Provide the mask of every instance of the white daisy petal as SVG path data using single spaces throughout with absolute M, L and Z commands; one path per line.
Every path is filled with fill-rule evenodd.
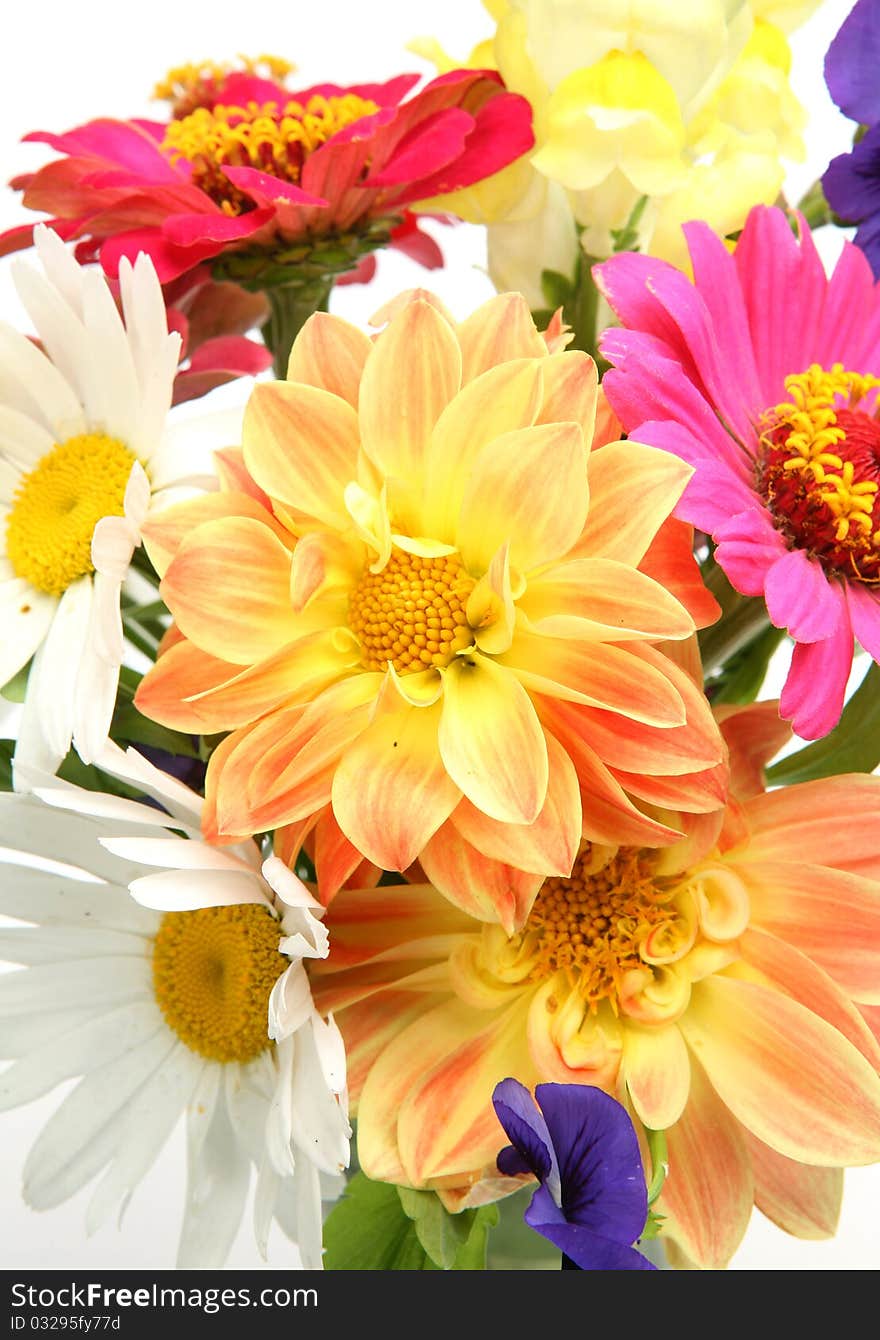
M 187 911 L 202 907 L 217 907 L 244 904 L 265 905 L 267 900 L 257 881 L 249 873 L 227 870 L 186 870 L 178 869 L 147 875 L 133 881 L 129 886 L 132 897 L 142 905 L 164 911 Z
M 101 844 L 106 850 L 143 864 L 173 870 L 220 870 L 251 873 L 247 864 L 227 848 L 215 847 L 206 843 L 194 842 L 175 837 L 159 838 L 101 838 Z M 264 894 L 262 900 L 269 904 L 270 900 Z
M 265 1153 L 259 1167 L 253 1199 L 253 1228 L 256 1245 L 261 1257 L 266 1261 L 268 1253 L 268 1239 L 281 1180 Z
M 115 884 L 124 884 L 142 872 L 141 867 L 123 861 L 105 851 L 99 844 L 99 837 L 107 832 L 107 825 L 103 820 L 106 806 L 113 821 L 113 830 L 121 836 L 137 834 L 139 826 L 148 821 L 157 824 L 167 821 L 167 817 L 145 805 L 96 792 L 87 792 L 57 777 L 41 779 L 51 785 L 45 790 L 40 786 L 40 797 L 0 793 L 0 844 L 49 861 L 58 860 Z M 122 897 L 130 912 L 138 917 L 143 916 L 128 897 Z M 57 808 L 47 823 L 46 802 Z M 90 796 L 95 804 L 92 812 L 82 798 Z M 130 807 L 118 813 L 114 802 Z
M 30 414 L 53 434 L 55 442 L 87 432 L 87 420 L 78 397 L 63 375 L 32 342 L 5 323 L 0 322 L 0 402 Z
M 83 577 L 68 587 L 59 600 L 49 631 L 29 679 L 27 694 L 39 718 L 39 725 L 51 754 L 63 758 L 70 747 L 74 724 L 76 683 L 91 623 L 94 590 L 91 577 Z
M 140 255 L 133 268 L 127 259 L 120 263 L 119 278 L 127 335 L 139 385 L 138 418 L 131 444 L 140 460 L 149 460 L 158 445 L 171 402 L 173 380 L 179 359 L 181 344 L 180 336 L 175 333 L 169 334 L 162 292 L 152 265 L 146 256 Z
M 34 243 L 37 254 L 49 280 L 62 295 L 77 317 L 82 319 L 83 311 L 82 295 L 83 281 L 83 271 L 71 252 L 56 232 L 42 223 L 34 228 Z
M 0 580 L 0 626 L 3 630 L 0 645 L 0 686 L 4 685 L 27 663 L 47 634 L 58 606 L 58 598 L 38 591 L 22 578 Z
M 151 966 L 145 958 L 131 957 L 81 959 L 58 964 L 42 965 L 0 975 L 0 1014 L 26 1012 L 46 998 L 54 1002 L 61 996 L 73 1007 L 96 1005 L 110 1006 L 135 1000 L 150 988 Z
M 289 908 L 304 908 L 323 913 L 325 909 L 296 874 L 277 857 L 272 855 L 263 862 L 262 871 L 264 878 L 273 890 Z
M 297 962 L 291 964 L 276 982 L 270 994 L 268 1006 L 268 1036 L 276 1042 L 290 1036 L 305 1024 L 311 1016 L 313 1009 L 310 984 L 301 963 Z
M 63 962 L 69 959 L 106 954 L 142 956 L 144 949 L 143 939 L 135 934 L 101 928 L 73 928 L 65 926 L 52 931 L 45 928 L 0 928 L 0 959 L 26 966 Z
M 31 266 L 17 260 L 11 267 L 17 292 L 37 331 L 46 353 L 76 394 L 90 423 L 107 424 L 104 388 L 108 380 L 102 360 L 93 356 L 94 349 L 83 323 L 57 289 L 40 273 Z
M 124 1202 L 149 1170 L 179 1120 L 198 1085 L 206 1063 L 179 1042 L 139 1092 L 136 1105 L 129 1105 L 115 1158 L 94 1191 L 87 1210 L 86 1227 L 89 1234 L 95 1231 L 120 1202 Z
M 139 934 L 154 934 L 159 920 L 156 915 L 142 908 L 131 899 L 127 889 L 109 884 L 94 884 L 72 879 L 36 868 L 2 864 L 0 868 L 0 910 L 4 915 L 43 926 L 88 927 L 98 925 L 103 930 L 118 930 Z M 47 826 L 50 834 L 56 831 L 54 822 Z
M 83 320 L 91 356 L 105 372 L 99 383 L 103 401 L 99 413 L 107 434 L 133 447 L 139 428 L 139 386 L 130 347 L 122 321 L 103 275 L 98 270 L 85 270 L 83 277 Z M 112 369 L 112 376 L 105 375 L 108 369 Z
M 311 1021 L 315 1044 L 322 1072 L 327 1086 L 333 1093 L 342 1094 L 346 1091 L 346 1060 L 344 1043 L 338 1027 L 332 1017 L 325 1021 L 317 1012 L 313 1010 Z
M 3 521 L 3 551 L 5 554 L 5 536 L 6 526 L 14 495 L 18 487 L 22 471 L 0 455 L 0 503 L 3 507 L 4 514 Z M 0 406 L 0 416 L 3 412 Z
M 42 1045 L 29 1053 L 0 1075 L 0 1110 L 6 1110 L 42 1096 L 64 1080 L 80 1076 L 96 1068 L 96 1062 L 102 1066 L 112 1062 L 131 1048 L 150 1038 L 165 1027 L 154 1002 L 142 1000 L 102 1014 L 77 1027 L 59 1031 Z
M 10 509 L 0 501 L 0 583 L 15 575 L 10 565 L 6 561 L 6 534 Z M 2 477 L 5 462 L 0 461 L 0 494 L 2 494 Z
M 42 422 L 35 419 L 31 414 L 0 402 L 0 452 L 15 473 L 15 484 L 10 492 L 8 477 L 4 481 L 4 497 L 9 501 L 23 473 L 27 473 L 34 468 L 42 457 L 52 450 L 57 439 Z
M 329 1092 L 326 1086 L 313 1030 L 304 1027 L 297 1033 L 292 1085 L 292 1126 L 297 1144 L 318 1167 L 330 1172 L 337 1172 L 348 1166 L 349 1156 L 348 1139 L 350 1132 L 346 1114 L 336 1097 Z
M 28 790 L 27 774 L 35 772 L 52 775 L 56 771 L 68 751 L 69 744 L 60 747 L 51 745 L 48 739 L 42 707 L 51 701 L 51 690 L 46 687 L 53 677 L 45 639 L 35 652 L 29 673 L 26 693 L 19 725 L 13 765 L 13 785 L 16 790 Z
M 47 1209 L 59 1204 L 83 1186 L 112 1156 L 121 1137 L 129 1106 L 137 1103 L 140 1089 L 165 1060 L 176 1045 L 173 1035 L 165 1028 L 132 1047 L 112 1063 L 89 1073 L 64 1100 L 44 1128 L 30 1152 L 24 1168 L 24 1198 L 33 1209 Z
M 135 546 L 132 537 L 131 528 L 124 518 L 115 516 L 105 516 L 98 521 L 93 532 L 91 547 L 91 560 L 97 572 L 103 574 L 121 584 L 128 572 Z
M 296 1239 L 304 1269 L 309 1270 L 322 1269 L 322 1215 L 320 1174 L 318 1168 L 305 1158 L 301 1163 L 294 1185 L 296 1224 Z
M 151 484 L 140 462 L 135 462 L 128 480 L 124 497 L 124 515 L 138 541 L 141 527 L 150 508 Z
M 274 1169 L 283 1176 L 295 1173 L 295 1159 L 293 1145 L 293 1081 L 297 1042 L 293 1034 L 278 1041 L 276 1048 L 276 1081 L 266 1117 L 265 1130 L 265 1140 L 267 1155 Z
M 111 794 L 86 791 L 79 788 L 65 789 L 38 788 L 35 793 L 48 804 L 64 809 L 109 820 L 118 820 L 133 824 L 163 827 L 168 824 L 168 816 L 150 806 Z
M 218 1269 L 223 1265 L 241 1221 L 250 1175 L 250 1163 L 237 1141 L 227 1110 L 225 1098 L 221 1095 L 215 1106 L 211 1122 L 196 1156 L 190 1160 L 184 1220 L 177 1260 L 177 1269 Z
M 9 1060 L 25 1057 L 34 1050 L 39 1048 L 56 1035 L 83 1026 L 91 1020 L 103 1016 L 100 1009 L 81 1008 L 61 1011 L 50 1009 L 29 1014 L 4 1017 L 0 1016 L 0 1057 Z
M 108 741 L 98 760 L 99 766 L 122 780 L 130 783 L 156 800 L 176 819 L 181 819 L 187 827 L 194 824 L 197 832 L 200 826 L 203 800 L 197 793 L 178 780 L 164 773 L 132 748 L 123 750 L 112 741 Z

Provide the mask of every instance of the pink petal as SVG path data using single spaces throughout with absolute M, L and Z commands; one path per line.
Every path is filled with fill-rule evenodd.
M 177 182 L 180 176 L 159 150 L 154 138 L 133 122 L 102 118 L 91 121 L 61 135 L 37 130 L 24 137 L 25 142 L 38 142 L 47 144 L 64 154 L 100 157 L 136 172 L 145 183 L 162 181 Z
M 715 557 L 735 588 L 743 594 L 762 597 L 768 571 L 786 551 L 782 536 L 774 528 L 760 500 L 755 495 L 751 508 L 735 515 L 712 532 L 717 542 Z
M 688 245 L 694 276 L 694 283 L 703 300 L 712 322 L 713 336 L 718 343 L 720 363 L 736 394 L 747 409 L 763 408 L 763 400 L 743 295 L 734 260 L 721 238 L 704 222 L 694 222 L 684 225 L 683 229 Z
M 782 717 L 791 720 L 795 732 L 803 738 L 810 740 L 823 737 L 837 724 L 843 707 L 846 686 L 852 665 L 853 639 L 847 623 L 833 636 L 817 643 L 798 643 L 794 649 L 790 671 L 780 698 L 779 710 Z
M 838 582 L 829 582 L 820 563 L 809 558 L 803 550 L 795 549 L 786 552 L 776 560 L 766 575 L 764 593 L 771 622 L 778 628 L 787 628 L 792 638 L 799 642 L 814 643 L 836 635 L 845 617 L 843 589 Z
M 448 165 L 417 181 L 396 203 L 404 203 L 463 188 L 494 174 L 534 147 L 531 104 L 522 96 L 504 93 L 492 98 L 478 110 L 460 155 Z
M 364 184 L 368 187 L 387 187 L 407 184 L 430 175 L 430 170 L 436 171 L 447 166 L 461 154 L 474 123 L 473 117 L 459 107 L 447 107 L 441 109 L 415 126 L 400 140 L 390 158 L 379 172 L 368 177 Z
M 257 205 L 266 208 L 278 201 L 284 200 L 292 203 L 325 208 L 329 203 L 322 198 L 315 196 L 293 184 L 256 169 L 244 167 L 228 167 L 223 169 L 225 176 L 254 200 Z M 253 216 L 246 215 L 237 217 L 246 219 Z
M 845 587 L 846 599 L 853 633 L 860 644 L 875 661 L 880 661 L 880 600 L 876 588 L 867 586 L 854 582 L 848 582 Z
M 211 255 L 230 242 L 236 242 L 252 235 L 273 218 L 273 208 L 267 207 L 241 215 L 227 216 L 218 211 L 213 217 L 202 214 L 180 214 L 169 217 L 162 224 L 161 232 L 164 239 L 173 247 L 185 248 L 199 254 L 201 260 L 203 245 L 212 247 Z

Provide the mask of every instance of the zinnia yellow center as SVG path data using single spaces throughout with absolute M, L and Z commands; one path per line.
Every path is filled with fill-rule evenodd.
M 815 364 L 807 372 L 787 377 L 785 384 L 791 398 L 767 413 L 761 436 L 762 451 L 757 467 L 759 485 L 777 526 L 791 547 L 804 548 L 831 573 L 870 583 L 880 582 L 880 424 L 876 416 L 876 394 L 880 378 L 849 371 L 837 364 L 829 371 Z
M 616 1003 L 628 972 L 644 968 L 643 950 L 650 936 L 655 938 L 662 927 L 672 928 L 678 920 L 678 910 L 670 901 L 670 894 L 656 887 L 638 850 L 623 848 L 599 870 L 593 870 L 592 850 L 588 845 L 577 859 L 570 878 L 554 877 L 544 881 L 521 936 L 533 940 L 531 979 L 543 979 L 562 969 L 569 974 L 584 1000 L 594 1007 L 604 998 Z
M 16 574 L 47 594 L 60 595 L 77 579 L 93 571 L 91 545 L 95 526 L 104 515 L 123 515 L 126 485 L 136 458 L 119 440 L 100 434 L 79 435 L 53 447 L 19 483 L 7 523 L 6 542 L 7 555 Z
M 456 555 L 426 558 L 395 550 L 381 572 L 366 574 L 355 588 L 350 599 L 349 622 L 361 645 L 363 666 L 371 670 L 384 670 L 389 662 L 401 673 L 448 665 L 457 653 L 473 644 L 473 634 L 467 622 L 465 610 L 468 596 L 474 585 Z
M 274 985 L 288 964 L 279 951 L 279 924 L 262 905 L 234 905 L 164 915 L 153 948 L 153 977 L 155 996 L 168 1025 L 191 1050 L 208 1059 L 225 1063 L 251 1061 L 271 1045 L 268 1036 L 268 999 Z
M 248 167 L 295 184 L 299 182 L 305 158 L 343 128 L 378 110 L 377 105 L 352 93 L 339 96 L 314 95 L 304 105 L 292 99 L 282 107 L 275 103 L 251 103 L 246 107 L 217 105 L 212 108 L 201 107 L 169 124 L 161 148 L 175 161 L 184 158 L 192 164 L 192 182 L 211 196 L 227 214 L 234 215 L 253 209 L 253 202 L 233 185 L 223 172 L 224 167 Z

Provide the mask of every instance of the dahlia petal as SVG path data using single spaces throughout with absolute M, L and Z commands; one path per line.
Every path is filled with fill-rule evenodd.
M 466 841 L 485 856 L 535 874 L 569 876 L 576 857 L 581 837 L 581 804 L 578 778 L 569 756 L 553 737 L 545 733 L 549 765 L 549 776 L 546 800 L 532 825 L 501 823 L 488 817 L 465 798 L 452 813 L 451 823 Z
M 623 641 L 686 638 L 695 631 L 694 622 L 676 598 L 648 575 L 614 559 L 591 557 L 575 559 L 544 570 L 536 578 L 530 578 L 526 591 L 518 602 L 518 608 L 527 616 L 536 632 L 546 636 L 575 637 L 587 640 Z
M 341 830 L 329 805 L 319 816 L 314 824 L 313 855 L 318 883 L 318 891 L 322 902 L 326 905 L 334 898 L 341 888 L 354 878 L 364 864 L 363 855 L 349 840 Z
M 367 358 L 373 346 L 368 336 L 357 327 L 341 318 L 322 312 L 315 312 L 305 323 L 292 346 L 287 373 L 287 381 L 304 383 L 339 396 L 357 410 L 361 378 Z
M 716 1092 L 735 1118 L 766 1144 L 786 1157 L 821 1166 L 856 1166 L 876 1161 L 880 1155 L 880 1079 L 871 1064 L 833 1027 L 781 992 L 753 983 L 715 975 L 693 985 L 690 1006 L 679 1023 L 686 1040 L 701 1061 Z
M 536 328 L 525 298 L 519 293 L 499 294 L 480 306 L 458 328 L 458 337 L 462 352 L 462 384 L 466 384 L 483 373 L 507 362 L 523 359 L 544 359 L 548 351 Z
M 596 418 L 598 395 L 597 373 L 594 361 L 586 354 L 578 350 L 571 350 L 546 359 L 543 366 L 544 384 L 544 397 L 536 423 L 573 422 L 581 426 L 586 444 L 592 443 Z
M 778 628 L 787 628 L 792 638 L 799 642 L 812 643 L 836 636 L 845 617 L 843 588 L 836 582 L 829 582 L 820 563 L 812 559 L 801 549 L 787 551 L 773 563 L 765 578 L 764 593 L 771 622 Z
M 800 1003 L 836 1028 L 880 1071 L 880 1048 L 859 1012 L 845 992 L 825 970 L 793 944 L 778 936 L 759 929 L 753 924 L 740 939 L 744 960 L 774 986 L 789 994 Z M 756 919 L 754 906 L 751 918 Z
M 249 496 L 268 512 L 272 510 L 269 497 L 253 480 L 248 473 L 244 463 L 243 453 L 240 448 L 222 448 L 214 452 L 215 465 L 220 482 L 221 492 L 239 492 Z
M 163 577 L 187 537 L 202 523 L 226 517 L 248 517 L 261 523 L 273 531 L 277 538 L 290 544 L 292 538 L 276 520 L 271 511 L 246 494 L 226 491 L 210 493 L 169 506 L 149 516 L 142 528 L 142 539 L 151 561 L 159 576 Z
M 709 626 L 720 617 L 720 606 L 703 581 L 700 568 L 694 555 L 694 541 L 693 528 L 675 517 L 670 517 L 661 526 L 643 559 L 638 570 L 660 585 L 681 604 L 697 628 Z
M 880 782 L 872 775 L 851 774 L 834 776 L 777 789 L 755 797 L 744 807 L 751 834 L 748 848 L 736 855 L 739 862 L 765 861 L 802 862 L 827 867 L 880 881 L 880 863 L 875 844 L 877 827 L 880 822 Z
M 523 871 L 484 855 L 461 835 L 452 823 L 447 822 L 434 836 L 421 853 L 420 862 L 426 875 L 441 893 L 458 907 L 479 921 L 498 921 L 508 934 L 512 934 L 525 920 L 545 876 Z
M 343 832 L 356 847 L 383 869 L 403 871 L 412 864 L 433 834 L 447 818 L 460 799 L 460 792 L 446 771 L 438 749 L 437 734 L 441 710 L 439 704 L 432 707 L 391 706 L 384 709 L 381 703 L 374 721 L 345 752 L 336 769 L 332 790 L 333 813 Z M 394 700 L 386 693 L 386 703 Z
M 436 423 L 428 457 L 424 524 L 427 532 L 442 539 L 452 539 L 463 498 L 474 463 L 483 448 L 497 437 L 533 425 L 539 411 L 543 394 L 542 364 L 536 359 L 515 359 L 490 369 L 468 383 L 446 408 Z
M 784 540 L 772 525 L 768 515 L 758 500 L 754 498 L 747 509 L 722 521 L 712 532 L 717 542 L 715 561 L 722 567 L 735 589 L 746 595 L 763 596 L 767 575 L 770 569 L 786 552 Z M 719 488 L 723 481 L 717 480 Z
M 834 1236 L 837 1228 L 843 1193 L 843 1169 L 811 1166 L 785 1158 L 746 1131 L 745 1137 L 755 1182 L 755 1204 L 762 1213 L 785 1232 L 804 1240 L 823 1240 Z
M 400 1106 L 397 1134 L 401 1160 L 413 1184 L 422 1185 L 429 1179 L 460 1171 L 461 1167 L 479 1169 L 494 1162 L 505 1138 L 490 1101 L 499 1074 L 510 1074 L 532 1080 L 535 1071 L 526 1046 L 525 1013 L 528 1005 L 519 1000 L 477 1032 L 472 1022 L 464 1039 L 460 1033 L 453 1046 L 428 1069 L 423 1060 L 418 1067 L 419 1076 L 407 1091 Z
M 379 336 L 365 364 L 360 390 L 359 419 L 363 449 L 385 476 L 415 489 L 423 482 L 429 441 L 439 416 L 459 390 L 461 382 L 461 355 L 453 330 L 432 305 L 421 301 L 409 302 Z
M 332 393 L 298 382 L 277 382 L 255 386 L 248 402 L 243 425 L 244 462 L 254 479 L 270 496 L 337 529 L 345 530 L 350 524 L 343 497 L 346 485 L 358 477 L 359 428 L 357 415 L 348 403 Z
M 584 533 L 576 548 L 577 556 L 607 558 L 638 567 L 656 534 L 679 500 L 693 472 L 690 467 L 669 454 L 633 441 L 609 444 L 591 454 L 589 463 L 590 512 Z M 638 490 L 638 506 L 633 505 L 636 486 Z
M 752 1211 L 753 1185 L 744 1133 L 713 1090 L 699 1064 L 693 1060 L 689 1101 L 679 1121 L 666 1134 L 670 1165 L 657 1208 L 666 1218 L 664 1229 L 697 1265 L 711 1270 L 725 1267 L 743 1238 Z
M 498 659 L 532 691 L 615 712 L 632 720 L 663 728 L 682 726 L 687 719 L 681 694 L 661 668 L 649 664 L 631 648 L 640 647 L 639 643 L 618 646 L 610 643 L 579 641 L 575 639 L 543 636 L 521 624 L 517 630 L 510 651 Z
M 587 451 L 581 429 L 573 422 L 524 428 L 495 439 L 475 460 L 463 498 L 454 539 L 466 566 L 472 572 L 486 572 L 497 549 L 509 540 L 511 564 L 522 573 L 561 557 L 575 542 L 583 530 L 589 506 L 587 479 Z
M 137 687 L 135 702 L 138 710 L 151 719 L 172 729 L 199 734 L 219 727 L 210 725 L 211 714 L 208 708 L 208 721 L 197 700 L 200 693 L 230 680 L 237 672 L 239 667 L 209 655 L 187 641 L 180 641 L 166 650 Z M 227 729 L 243 724 L 230 714 L 223 718 Z
M 816 643 L 796 643 L 793 653 L 790 670 L 779 701 L 780 715 L 791 720 L 795 733 L 808 740 L 824 737 L 837 723 L 843 708 L 846 687 L 852 666 L 853 640 L 848 626 L 843 625 L 836 634 Z
M 672 1025 L 646 1030 L 628 1022 L 624 1032 L 623 1074 L 635 1111 L 644 1124 L 650 1129 L 665 1129 L 679 1120 L 687 1102 L 690 1085 L 690 1062 L 688 1052 L 678 1028 Z
M 730 778 L 730 794 L 741 802 L 763 794 L 766 790 L 765 767 L 791 738 L 790 726 L 779 717 L 777 701 L 765 700 L 745 706 L 719 705 L 713 710 L 729 750 Z
M 533 824 L 545 802 L 548 783 L 548 761 L 546 740 L 528 694 L 510 671 L 474 650 L 455 659 L 446 670 L 438 739 L 440 752 L 446 771 L 468 799 L 488 816 L 506 823 Z
M 290 605 L 291 555 L 266 525 L 250 517 L 225 517 L 204 523 L 181 546 L 162 580 L 161 591 L 183 633 L 210 654 L 245 666 L 273 655 L 297 637 L 301 627 Z
M 880 902 L 874 880 L 809 862 L 809 849 L 785 860 L 763 858 L 751 849 L 737 863 L 739 871 L 746 881 L 752 906 L 752 924 L 803 952 L 853 999 L 880 1003 Z M 807 837 L 811 848 L 821 839 L 821 829 Z M 789 840 L 797 836 L 795 827 L 785 836 Z M 830 852 L 821 859 L 834 859 Z M 842 1023 L 832 1020 L 843 1031 Z

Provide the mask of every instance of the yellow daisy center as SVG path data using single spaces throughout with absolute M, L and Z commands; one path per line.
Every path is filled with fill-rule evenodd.
M 275 103 L 251 103 L 247 107 L 216 105 L 212 109 L 202 106 L 168 125 L 161 148 L 175 161 L 184 158 L 192 164 L 192 182 L 211 196 L 227 214 L 234 215 L 253 209 L 253 203 L 224 175 L 223 167 L 244 167 L 257 169 L 281 180 L 298 184 L 305 158 L 342 129 L 379 109 L 376 104 L 353 93 L 340 96 L 313 95 L 304 105 L 292 99 L 282 107 Z
M 589 844 L 577 859 L 570 877 L 551 877 L 541 887 L 521 937 L 532 942 L 532 980 L 545 979 L 561 969 L 570 975 L 582 998 L 593 1008 L 606 998 L 615 1006 L 628 973 L 644 968 L 643 950 L 650 936 L 655 942 L 660 928 L 673 928 L 679 915 L 669 892 L 656 887 L 638 850 L 623 848 L 597 871 Z
M 757 480 L 777 526 L 791 547 L 804 548 L 829 571 L 869 583 L 880 582 L 880 423 L 876 417 L 878 378 L 846 370 L 839 363 L 829 370 L 814 364 L 806 372 L 789 376 L 784 383 L 791 399 L 769 410 L 762 427 Z
M 287 967 L 287 961 L 279 952 L 280 925 L 263 906 L 250 904 L 208 908 L 164 915 L 155 939 L 153 955 L 153 980 L 156 999 L 168 1024 L 189 1049 L 208 1059 L 224 1063 L 251 1061 L 270 1045 L 268 1034 L 268 998 L 275 983 Z
M 91 545 L 95 527 L 102 516 L 123 515 L 126 486 L 136 457 L 122 442 L 102 434 L 84 434 L 55 445 L 19 483 L 7 522 L 6 543 L 7 555 L 16 574 L 47 594 L 60 595 L 77 579 L 92 572 Z
M 395 550 L 381 572 L 365 574 L 350 597 L 349 622 L 361 645 L 363 666 L 371 670 L 384 670 L 389 661 L 400 674 L 449 664 L 457 653 L 473 644 L 473 634 L 468 624 L 465 609 L 468 596 L 474 585 L 456 555 L 428 558 Z

